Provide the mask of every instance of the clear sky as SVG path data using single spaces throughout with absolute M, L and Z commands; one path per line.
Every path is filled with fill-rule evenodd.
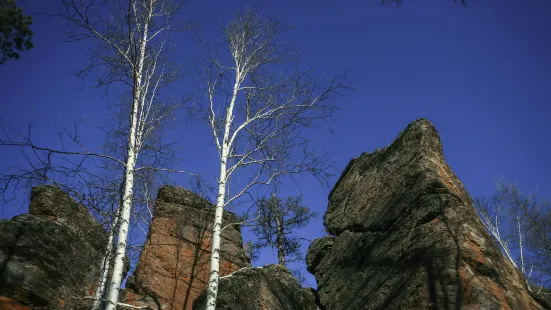
M 446 0 L 405 0 L 402 9 L 391 5 L 381 7 L 378 1 L 279 0 L 261 2 L 261 13 L 266 16 L 279 13 L 284 23 L 296 26 L 287 36 L 303 51 L 303 68 L 313 68 L 317 73 L 346 71 L 356 90 L 342 101 L 338 121 L 333 125 L 334 135 L 320 135 L 332 153 L 338 175 L 351 158 L 389 144 L 408 123 L 423 116 L 435 124 L 442 138 L 446 159 L 473 197 L 493 194 L 497 175 L 518 183 L 523 191 L 533 191 L 537 188 L 547 197 L 551 191 L 551 147 L 549 141 L 551 126 L 549 121 L 551 98 L 551 2 L 546 0 L 506 0 L 468 1 L 467 8 Z M 72 74 L 86 62 L 81 51 L 86 43 L 72 44 L 64 42 L 65 21 L 34 14 L 34 49 L 21 54 L 21 60 L 10 60 L 0 68 L 0 118 L 16 129 L 25 131 L 29 121 L 33 120 L 35 139 L 45 145 L 56 145 L 60 121 L 70 126 L 74 120 L 81 120 L 83 140 L 93 149 L 102 145 L 104 136 L 99 129 L 105 122 L 107 103 L 118 99 L 112 92 L 106 96 Z M 182 142 L 178 147 L 179 154 L 186 159 L 179 167 L 210 176 L 217 175 L 216 155 L 203 124 L 183 123 L 176 133 Z M 229 20 L 232 13 L 258 1 L 237 1 L 191 0 L 184 12 L 186 18 L 199 22 L 204 38 L 216 37 L 218 23 Z M 310 178 L 303 178 L 301 185 L 305 203 L 320 214 L 326 210 L 329 188 L 323 188 Z M 173 37 L 183 64 L 198 56 L 198 47 L 189 32 Z M 57 0 L 17 0 L 26 13 L 52 13 L 59 9 Z M 0 149 L 0 169 L 24 162 L 18 152 Z M 181 97 L 193 91 L 193 76 L 173 84 L 171 92 Z M 307 238 L 322 236 L 323 228 L 320 219 L 300 233 Z M 16 202 L 4 206 L 2 216 L 6 218 L 27 211 Z M 266 251 L 258 264 L 277 262 L 272 252 Z M 287 192 L 295 192 L 294 185 L 288 185 Z M 316 283 L 309 277 L 310 285 Z

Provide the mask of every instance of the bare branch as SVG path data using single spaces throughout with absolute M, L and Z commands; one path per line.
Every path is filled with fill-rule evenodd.
M 325 157 L 312 148 L 303 134 L 304 128 L 312 128 L 318 120 L 330 119 L 336 108 L 335 104 L 349 87 L 344 76 L 336 75 L 326 83 L 322 83 L 308 71 L 302 72 L 297 67 L 294 73 L 272 71 L 273 67 L 294 59 L 296 55 L 288 44 L 281 40 L 281 35 L 289 29 L 282 27 L 278 18 L 261 18 L 256 10 L 246 9 L 244 13 L 238 13 L 223 29 L 225 51 L 231 56 L 231 62 L 227 64 L 210 53 L 208 58 L 202 62 L 201 75 L 206 85 L 202 92 L 206 98 L 206 105 L 202 112 L 212 131 L 220 161 L 220 169 L 217 181 L 218 187 L 211 256 L 211 274 L 208 287 L 207 310 L 215 310 L 218 279 L 221 224 L 223 210 L 258 185 L 268 185 L 278 178 L 306 172 L 324 180 L 329 175 L 326 171 Z M 246 172 L 246 176 L 239 176 L 240 181 L 234 187 L 232 179 L 239 171 Z

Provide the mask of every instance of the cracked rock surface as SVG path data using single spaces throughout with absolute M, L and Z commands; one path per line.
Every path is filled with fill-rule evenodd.
M 99 223 L 92 217 L 84 206 L 76 202 L 66 193 L 54 186 L 42 185 L 33 188 L 31 193 L 29 213 L 16 216 L 10 220 L 0 220 L 0 309 L 58 309 L 90 309 L 92 301 L 83 297 L 93 296 L 96 281 L 99 277 L 101 260 L 107 241 L 107 233 Z
M 159 309 L 168 310 L 174 310 L 191 309 L 193 302 L 206 287 L 210 276 L 210 265 L 212 225 L 215 211 L 215 207 L 202 197 L 184 188 L 171 186 L 163 186 L 159 190 L 155 204 L 155 210 L 149 232 L 134 273 L 128 282 L 127 287 L 131 288 L 136 294 L 150 297 L 156 301 Z M 220 269 L 220 274 L 223 276 L 251 264 L 244 251 L 241 231 L 239 225 L 230 225 L 223 230 L 221 235 L 222 239 Z M 236 215 L 228 211 L 224 211 L 222 227 L 239 221 Z
M 472 200 L 462 184 L 445 161 L 439 135 L 432 123 L 420 118 L 406 127 L 390 146 L 371 153 L 364 153 L 350 162 L 330 194 L 328 209 L 324 216 L 324 225 L 331 236 L 316 240 L 310 245 L 307 256 L 308 270 L 315 275 L 318 284 L 319 308 L 325 310 L 360 309 L 547 309 L 544 305 L 537 302 L 529 295 L 523 275 L 502 255 L 498 246 L 485 230 L 476 213 Z
M 311 289 L 303 288 L 296 278 L 295 278 L 287 268 L 275 264 L 254 268 L 243 268 L 225 277 L 220 278 L 216 309 L 223 310 L 316 310 L 315 296 Z M 201 310 L 205 308 L 207 293 L 205 290 L 198 298 L 193 305 L 193 309 Z

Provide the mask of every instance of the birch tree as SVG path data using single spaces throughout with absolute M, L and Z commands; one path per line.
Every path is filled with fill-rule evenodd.
M 78 196 L 83 193 L 75 190 L 74 184 L 61 184 L 55 175 L 67 178 L 75 177 L 81 180 L 92 175 L 86 170 L 84 162 L 91 158 L 103 159 L 115 164 L 115 169 L 123 173 L 114 179 L 121 180 L 123 186 L 114 186 L 116 194 L 122 193 L 122 202 L 112 204 L 119 207 L 110 214 L 117 214 L 110 222 L 110 241 L 118 236 L 114 266 L 109 286 L 108 302 L 107 309 L 114 309 L 117 303 L 128 239 L 135 187 L 135 177 L 153 171 L 186 172 L 155 165 L 138 166 L 140 156 L 151 147 L 148 143 L 162 123 L 170 116 L 175 105 L 162 105 L 159 96 L 161 89 L 181 76 L 180 68 L 169 63 L 167 57 L 170 46 L 167 33 L 192 28 L 192 24 L 173 21 L 179 9 L 180 1 L 163 0 L 141 0 L 119 1 L 88 0 L 84 1 L 62 0 L 64 11 L 60 14 L 69 22 L 68 41 L 90 40 L 91 44 L 87 54 L 89 62 L 87 66 L 78 72 L 81 77 L 92 78 L 98 87 L 104 86 L 108 88 L 116 84 L 123 84 L 131 93 L 130 104 L 125 121 L 127 125 L 125 131 L 125 152 L 122 156 L 111 154 L 107 151 L 101 152 L 90 150 L 81 142 L 77 133 L 71 135 L 67 130 L 59 137 L 68 137 L 73 143 L 73 149 L 66 149 L 63 143 L 61 148 L 37 145 L 32 139 L 30 129 L 27 136 L 20 136 L 20 139 L 12 139 L 6 132 L 0 139 L 0 146 L 19 147 L 29 149 L 36 156 L 37 162 L 31 164 L 29 169 L 3 175 L 0 179 L 4 189 L 24 182 L 31 184 L 39 180 L 54 183 Z M 111 251 L 109 245 L 104 256 L 104 271 L 98 282 L 97 297 L 103 294 Z M 64 156 L 64 165 L 55 166 L 54 160 L 55 155 Z M 101 200 L 88 194 L 88 201 L 96 201 Z M 99 307 L 100 300 L 96 299 L 94 308 Z M 75 161 L 65 157 L 77 157 Z M 119 221 L 117 232 L 113 230 Z
M 53 184 L 69 194 L 80 204 L 84 205 L 91 213 L 109 232 L 106 248 L 99 265 L 100 273 L 95 291 L 94 303 L 91 309 L 100 309 L 104 302 L 104 295 L 109 273 L 112 269 L 114 245 L 124 193 L 124 166 L 119 163 L 125 162 L 127 151 L 125 143 L 128 131 L 128 124 L 124 121 L 132 102 L 124 98 L 113 109 L 109 109 L 109 114 L 114 116 L 110 119 L 111 126 L 104 127 L 106 140 L 102 148 L 102 153 L 93 153 L 75 152 L 56 161 L 54 156 L 64 154 L 65 147 L 84 144 L 79 139 L 78 125 L 72 133 L 65 129 L 59 135 L 62 141 L 60 149 L 49 149 L 35 145 L 30 134 L 22 141 L 16 141 L 6 133 L 0 137 L 0 146 L 20 146 L 30 168 L 19 168 L 11 173 L 0 174 L 0 184 L 3 189 L 2 194 L 6 195 L 6 189 L 11 187 L 15 190 L 21 186 L 28 188 L 45 183 Z M 177 159 L 171 142 L 164 137 L 164 131 L 170 116 L 177 105 L 161 104 L 157 101 L 151 109 L 164 109 L 166 117 L 162 118 L 150 130 L 151 134 L 144 140 L 135 171 L 134 191 L 130 233 L 132 237 L 132 226 L 142 240 L 152 219 L 152 198 L 155 190 L 159 185 L 167 182 L 167 176 L 155 170 L 160 167 L 172 167 Z M 130 250 L 137 254 L 141 247 L 141 241 L 129 239 Z M 87 160 L 87 156 L 95 157 L 97 160 Z M 164 168 L 159 170 L 177 171 Z M 64 140 L 68 137 L 69 141 Z
M 548 286 L 551 279 L 551 225 L 551 212 L 549 200 L 541 199 L 539 195 L 523 194 L 515 184 L 500 180 L 497 189 L 497 193 L 489 199 L 478 198 L 475 202 L 475 207 L 486 229 L 497 242 L 506 257 L 525 277 L 528 289 L 537 295 L 543 293 L 543 287 Z M 534 285 L 539 282 L 539 287 Z
M 335 102 L 347 88 L 345 77 L 341 75 L 330 77 L 328 83 L 322 83 L 309 71 L 302 72 L 298 70 L 297 54 L 293 53 L 291 47 L 282 40 L 281 36 L 287 29 L 282 26 L 278 18 L 262 18 L 255 10 L 247 9 L 242 13 L 237 13 L 223 29 L 223 50 L 226 54 L 219 55 L 213 52 L 199 67 L 205 84 L 203 89 L 207 104 L 204 115 L 211 129 L 219 160 L 219 176 L 217 180 L 217 196 L 211 248 L 210 276 L 207 291 L 207 310 L 215 309 L 218 289 L 222 220 L 223 210 L 254 187 L 268 184 L 278 177 L 304 172 L 308 172 L 322 180 L 327 174 L 325 157 L 318 155 L 308 142 L 304 129 L 314 126 L 316 121 L 330 119 L 336 108 Z M 229 182 L 239 171 L 241 176 L 234 182 Z
M 158 110 L 163 109 L 166 116 L 155 124 L 155 128 L 151 128 L 151 133 L 143 143 L 137 163 L 137 168 L 135 172 L 134 191 L 132 202 L 132 215 L 130 221 L 130 236 L 128 242 L 130 252 L 127 256 L 131 259 L 132 254 L 138 254 L 141 249 L 141 242 L 133 242 L 132 237 L 132 227 L 143 239 L 146 235 L 153 216 L 153 206 L 152 199 L 155 189 L 167 182 L 167 176 L 155 171 L 155 167 L 172 167 L 175 163 L 176 156 L 171 143 L 164 138 L 164 130 L 173 111 L 178 105 L 155 102 L 152 108 Z M 124 199 L 124 168 L 109 160 L 103 160 L 98 168 L 105 172 L 93 176 L 93 185 L 98 188 L 93 193 L 101 192 L 108 202 L 103 204 L 112 207 L 106 212 L 113 217 L 108 228 L 109 236 L 102 263 L 102 271 L 96 287 L 93 309 L 100 309 L 103 303 L 104 296 L 112 261 L 114 248 L 114 242 Z M 132 105 L 128 98 L 123 98 L 115 108 L 110 126 L 106 129 L 106 141 L 103 147 L 103 153 L 118 158 L 125 160 L 128 153 L 125 143 L 129 124 L 124 121 Z
M 92 40 L 93 46 L 90 50 L 90 65 L 81 72 L 85 75 L 92 72 L 96 74 L 98 85 L 109 85 L 116 81 L 120 81 L 132 90 L 132 107 L 128 118 L 129 126 L 128 131 L 127 154 L 124 166 L 124 192 L 118 232 L 117 233 L 117 244 L 112 276 L 109 285 L 106 310 L 116 309 L 122 277 L 127 244 L 132 203 L 135 167 L 137 159 L 144 142 L 150 133 L 149 128 L 165 116 L 151 109 L 161 87 L 178 77 L 178 71 L 166 67 L 165 60 L 168 42 L 166 34 L 184 25 L 174 25 L 172 20 L 179 8 L 177 1 L 161 0 L 143 0 L 117 1 L 110 2 L 63 0 L 64 10 L 63 17 L 68 21 L 71 28 L 69 38 L 76 41 L 86 39 Z

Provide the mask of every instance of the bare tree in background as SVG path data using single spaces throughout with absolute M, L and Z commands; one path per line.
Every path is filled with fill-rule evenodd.
M 302 204 L 302 200 L 300 196 L 281 199 L 274 194 L 271 198 L 263 198 L 256 204 L 258 205 L 259 217 L 253 229 L 253 233 L 257 236 L 257 240 L 253 243 L 256 248 L 270 247 L 277 250 L 278 262 L 281 266 L 286 266 L 286 263 L 301 260 L 300 245 L 301 238 L 292 235 L 296 229 L 305 227 L 309 223 L 311 219 L 317 217 L 317 213 L 309 211 L 311 210 Z
M 208 104 L 204 114 L 211 128 L 215 144 L 218 151 L 220 168 L 217 183 L 216 211 L 213 228 L 210 276 L 207 292 L 207 310 L 215 310 L 218 288 L 222 221 L 223 210 L 257 185 L 269 184 L 277 177 L 299 173 L 308 172 L 322 180 L 327 176 L 327 166 L 325 158 L 318 156 L 304 135 L 303 129 L 313 126 L 317 120 L 330 119 L 336 109 L 336 101 L 347 88 L 344 76 L 332 76 L 327 84 L 322 85 L 309 71 L 300 72 L 297 67 L 295 56 L 287 45 L 281 41 L 281 34 L 285 31 L 278 18 L 264 19 L 254 10 L 246 9 L 244 13 L 238 13 L 223 29 L 224 51 L 230 55 L 227 65 L 224 60 L 229 57 L 219 57 L 214 53 L 199 67 L 206 86 L 204 91 Z M 230 180 L 241 170 L 239 178 L 229 189 Z
M 498 184 L 497 193 L 489 199 L 479 199 L 475 200 L 475 206 L 485 227 L 499 244 L 503 252 L 510 262 L 523 273 L 529 290 L 537 295 L 545 293 L 542 287 L 548 287 L 551 280 L 551 214 L 550 203 L 548 199 L 541 199 L 539 195 L 523 194 L 516 185 L 500 180 Z

